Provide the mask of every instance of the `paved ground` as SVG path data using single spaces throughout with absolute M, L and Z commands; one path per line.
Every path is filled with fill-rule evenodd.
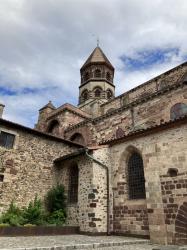
M 63 235 L 65 236 L 50 236 L 28 237 L 0 237 L 0 249 L 30 249 L 28 250 L 34 249 L 47 250 L 51 249 L 55 250 L 68 249 L 91 249 L 96 248 L 102 250 L 112 250 L 114 249 L 119 250 L 123 249 L 134 250 L 151 250 L 154 246 L 149 245 L 149 241 L 135 238 L 124 237 L 118 236 L 100 236 L 96 237 L 79 235 L 67 235 L 69 236 Z
M 101 236 L 95 237 L 79 235 L 67 235 L 69 236 L 63 235 L 65 236 L 49 236 L 27 237 L 0 237 L 0 250 L 4 249 L 9 250 L 11 249 L 16 250 L 64 250 L 69 250 L 73 249 L 86 250 L 96 249 L 101 250 L 181 250 L 187 250 L 187 246 L 185 247 L 180 247 L 174 246 L 176 247 L 169 246 L 165 247 L 161 246 L 151 245 L 149 241 L 136 238 L 129 237 L 115 236 Z

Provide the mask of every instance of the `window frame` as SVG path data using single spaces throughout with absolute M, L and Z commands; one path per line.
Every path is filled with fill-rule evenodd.
M 54 135 L 58 135 L 59 134 L 60 122 L 56 119 L 54 119 L 50 121 L 47 127 L 47 133 Z M 59 132 L 55 133 L 54 132 L 56 131 L 55 130 Z
M 107 95 L 107 99 L 109 100 L 113 98 L 113 93 L 111 89 L 107 89 L 106 93 Z
M 4 145 L 0 143 L 0 147 L 5 148 L 9 150 L 14 149 L 16 144 L 17 138 L 17 133 L 16 133 L 11 130 L 6 129 L 2 128 L 2 130 L 0 127 L 0 137 L 2 133 L 13 136 L 14 138 L 13 139 L 13 143 L 12 141 L 11 147 Z
M 106 73 L 106 77 L 107 81 L 111 82 L 112 79 L 111 74 L 108 70 Z
M 102 77 L 102 73 L 101 69 L 95 69 L 94 74 L 94 78 L 101 78 Z
M 129 158 L 128 159 L 127 163 L 128 181 L 128 196 L 129 200 L 135 200 L 146 199 L 145 179 L 144 172 L 144 166 L 142 157 L 137 151 L 131 153 Z M 140 164 L 138 167 L 134 165 L 133 161 Z M 133 167 L 136 171 L 134 174 L 132 169 Z M 135 157 L 134 159 L 132 158 Z M 141 192 L 140 190 L 141 187 Z
M 79 179 L 79 169 L 77 164 L 75 163 L 70 166 L 69 174 L 69 178 L 68 193 L 68 203 L 69 205 L 73 205 L 78 203 L 78 195 Z M 72 171 L 73 173 L 76 169 L 76 175 L 72 176 Z M 73 180 L 73 184 L 72 181 L 72 179 Z M 73 179 L 72 178 L 73 176 Z
M 95 87 L 94 90 L 94 97 L 99 98 L 103 97 L 102 96 L 103 89 L 100 87 Z M 99 92 L 99 96 L 98 94 Z
M 89 93 L 87 89 L 84 89 L 81 94 L 82 101 L 87 101 L 89 98 Z M 85 97 L 86 94 L 86 99 Z

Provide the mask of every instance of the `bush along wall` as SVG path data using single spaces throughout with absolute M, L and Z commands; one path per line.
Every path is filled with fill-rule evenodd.
M 36 195 L 34 201 L 30 201 L 27 207 L 23 208 L 17 207 L 12 201 L 7 211 L 3 213 L 0 217 L 0 226 L 30 226 L 49 225 L 60 226 L 64 224 L 66 220 L 66 198 L 64 193 L 64 189 L 63 185 L 58 185 L 47 192 L 43 203 Z

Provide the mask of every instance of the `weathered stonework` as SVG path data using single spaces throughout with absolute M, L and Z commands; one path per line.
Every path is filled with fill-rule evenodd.
M 187 244 L 187 136 L 187 63 L 182 64 L 115 98 L 115 87 L 113 83 L 114 68 L 98 46 L 88 59 L 81 69 L 81 81 L 79 95 L 79 107 L 67 103 L 57 108 L 50 102 L 39 111 L 38 122 L 34 130 L 0 119 L 4 124 L 0 128 L 16 136 L 13 149 L 0 148 L 0 212 L 6 209 L 11 200 L 15 200 L 18 205 L 24 206 L 38 193 L 42 198 L 49 188 L 58 183 L 63 183 L 67 197 L 68 226 L 79 226 L 81 232 L 91 234 L 113 234 L 133 235 L 150 238 L 153 243 L 166 244 Z M 76 187 L 72 192 L 71 178 L 77 172 Z M 141 196 L 136 196 L 139 190 L 135 188 L 140 179 Z M 76 198 L 73 202 L 69 198 L 74 191 Z M 136 157 L 129 163 L 133 153 Z M 134 180 L 129 182 L 136 172 Z M 132 196 L 132 190 L 137 190 Z M 73 170 L 72 166 L 77 166 Z
M 187 151 L 187 129 L 186 124 L 183 126 L 171 129 L 165 130 L 163 132 L 150 134 L 146 136 L 125 141 L 122 143 L 116 144 L 111 147 L 111 156 L 113 169 L 112 169 L 114 197 L 114 231 L 119 232 L 150 235 L 152 241 L 163 244 L 167 242 L 170 244 L 175 243 L 186 243 L 185 236 L 181 239 L 175 235 L 180 233 L 176 231 L 178 227 L 175 220 L 178 209 L 186 200 L 187 191 L 186 186 L 186 168 L 187 160 L 183 153 Z M 134 150 L 140 152 L 143 158 L 144 166 L 146 194 L 146 200 L 133 201 L 128 199 L 127 165 L 128 154 Z M 177 168 L 179 174 L 175 177 L 164 177 L 170 168 Z
M 67 224 L 72 226 L 79 225 L 81 232 L 98 233 L 106 233 L 107 229 L 107 221 L 106 208 L 107 204 L 106 183 L 106 170 L 96 163 L 89 158 L 84 155 L 82 156 L 77 156 L 76 158 L 65 160 L 60 162 L 56 168 L 56 182 L 65 184 L 65 189 L 67 196 L 69 189 L 69 177 L 68 173 L 71 166 L 76 163 L 79 169 L 78 203 L 74 204 L 68 204 L 68 220 Z M 103 155 L 108 150 L 104 148 L 92 152 L 92 157 L 98 160 L 101 159 L 104 164 L 108 163 L 107 153 L 104 158 Z
M 0 170 L 4 177 L 3 182 L 0 182 L 0 212 L 6 209 L 9 205 L 12 200 L 21 207 L 27 205 L 29 201 L 33 200 L 36 194 L 37 195 L 42 198 L 43 198 L 47 191 L 55 184 L 54 179 L 54 170 L 53 161 L 58 157 L 66 154 L 72 152 L 77 149 L 76 145 L 69 145 L 65 142 L 57 140 L 54 138 L 46 138 L 41 134 L 36 135 L 31 132 L 24 131 L 21 129 L 15 129 L 7 123 L 6 127 L 0 125 L 0 131 L 4 131 L 15 134 L 16 138 L 13 149 L 7 149 L 3 147 L 0 147 L 0 155 L 1 163 Z

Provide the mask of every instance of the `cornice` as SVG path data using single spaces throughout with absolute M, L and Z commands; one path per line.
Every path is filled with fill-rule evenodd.
M 92 119 L 86 120 L 75 125 L 71 126 L 71 128 L 68 128 L 64 131 L 66 132 L 70 131 L 81 126 L 85 125 L 86 123 L 91 121 L 94 125 L 95 124 L 98 122 L 115 114 L 120 113 L 125 110 L 134 107 L 138 106 L 140 104 L 147 102 L 147 101 L 170 92 L 181 87 L 182 89 L 187 83 L 185 82 L 180 84 L 177 83 L 173 85 L 169 86 L 166 88 L 158 91 L 151 94 L 138 99 L 130 103 L 119 108 L 115 109 L 110 112 L 100 116 Z

